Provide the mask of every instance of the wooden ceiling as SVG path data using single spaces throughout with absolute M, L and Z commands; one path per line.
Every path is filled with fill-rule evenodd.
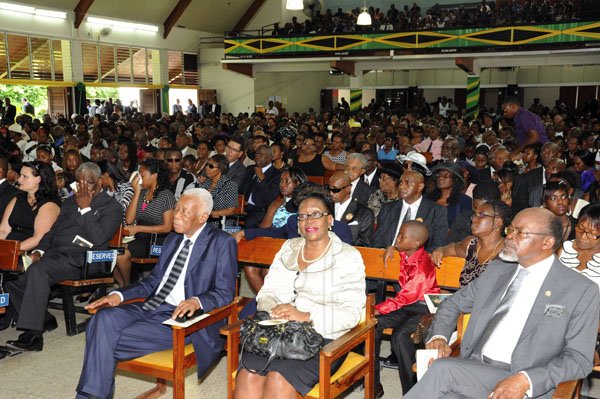
M 189 29 L 221 35 L 226 31 L 232 30 L 250 7 L 254 4 L 256 0 L 192 0 L 174 25 Z M 92 2 L 86 14 L 100 17 L 121 19 L 129 21 L 157 25 L 162 27 L 168 17 L 180 1 L 176 0 L 98 0 Z M 16 3 L 26 4 L 64 11 L 73 11 L 78 4 L 79 0 L 15 0 Z

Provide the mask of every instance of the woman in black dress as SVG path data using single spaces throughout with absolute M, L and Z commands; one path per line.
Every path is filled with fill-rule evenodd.
M 0 239 L 5 239 L 21 241 L 20 247 L 21 251 L 28 251 L 35 249 L 41 239 L 50 229 L 57 219 L 60 212 L 60 199 L 58 195 L 54 171 L 50 165 L 39 161 L 23 163 L 18 181 L 19 188 L 22 192 L 10 201 L 5 210 L 0 227 Z
M 303 170 L 307 176 L 324 176 L 325 168 L 322 162 L 322 157 L 317 154 L 315 142 L 313 137 L 308 136 L 303 140 L 302 149 L 299 156 L 295 157 L 293 163 L 295 166 Z

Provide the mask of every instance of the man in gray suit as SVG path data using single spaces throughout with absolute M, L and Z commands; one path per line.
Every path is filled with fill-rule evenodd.
M 578 273 L 561 265 L 553 253 L 561 244 L 562 231 L 560 222 L 550 211 L 539 208 L 529 208 L 517 214 L 508 230 L 505 246 L 500 255 L 504 261 L 492 262 L 481 276 L 443 302 L 436 314 L 426 349 L 437 349 L 441 359 L 435 360 L 422 379 L 405 395 L 405 399 L 424 398 L 525 398 L 550 398 L 559 383 L 586 377 L 591 372 L 600 310 L 600 294 L 597 285 Z M 460 358 L 448 358 L 450 349 L 447 343 L 460 313 L 472 313 L 461 344 Z
M 227 143 L 225 153 L 227 160 L 229 163 L 229 169 L 226 177 L 231 180 L 236 182 L 238 188 L 242 186 L 242 183 L 246 175 L 246 168 L 240 160 L 244 153 L 244 142 L 242 138 L 235 136 L 230 139 Z

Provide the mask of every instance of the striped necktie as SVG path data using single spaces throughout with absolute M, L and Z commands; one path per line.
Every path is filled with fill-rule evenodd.
M 173 266 L 165 283 L 157 294 L 146 301 L 143 306 L 143 310 L 155 310 L 163 303 L 176 284 L 181 274 L 188 256 L 191 242 L 189 239 L 186 239 L 183 247 L 178 254 Z

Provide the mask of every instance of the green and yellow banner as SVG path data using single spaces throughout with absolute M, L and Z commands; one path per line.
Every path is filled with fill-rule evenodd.
M 480 76 L 476 75 L 468 75 L 467 80 L 466 110 L 466 115 L 475 118 L 477 118 L 479 110 L 480 84 L 481 80 Z
M 350 111 L 354 113 L 360 111 L 362 107 L 362 90 L 351 90 L 350 93 Z

